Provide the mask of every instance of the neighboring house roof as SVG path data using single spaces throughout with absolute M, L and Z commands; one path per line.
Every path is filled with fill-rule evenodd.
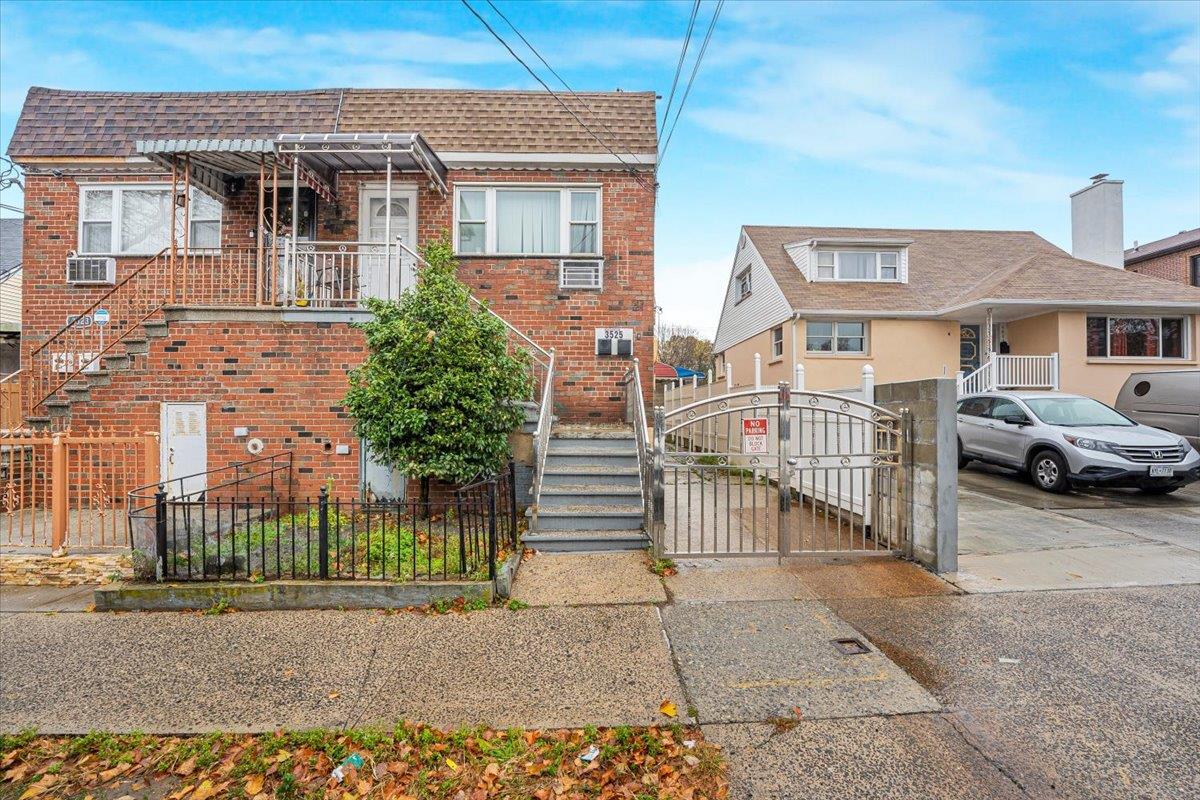
M 3 279 L 20 267 L 22 259 L 23 226 L 24 220 L 19 218 L 0 219 L 0 279 Z
M 589 92 L 561 98 L 588 125 L 585 129 L 550 93 L 525 91 L 382 89 L 331 89 L 304 91 L 180 92 L 91 92 L 31 87 L 10 141 L 9 152 L 15 159 L 48 156 L 133 156 L 139 140 L 174 138 L 271 138 L 280 133 L 376 132 L 417 131 L 435 148 L 466 152 L 559 153 L 608 153 L 607 148 L 588 132 L 588 127 L 618 153 L 653 153 L 657 150 L 655 96 L 653 92 Z
M 748 226 L 744 229 L 793 309 L 807 311 L 938 314 L 985 300 L 1044 303 L 1161 302 L 1165 304 L 1200 304 L 1200 289 L 1076 259 L 1031 231 L 927 230 Z M 785 249 L 786 245 L 821 237 L 856 239 L 904 238 L 913 240 L 908 249 L 908 283 L 900 284 L 873 282 L 808 282 Z
M 1200 228 L 1180 232 L 1162 239 L 1138 245 L 1124 251 L 1124 260 L 1126 265 L 1136 264 L 1157 257 L 1193 247 L 1200 246 Z

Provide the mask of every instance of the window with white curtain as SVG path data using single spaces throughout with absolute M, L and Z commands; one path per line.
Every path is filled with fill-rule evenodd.
M 816 276 L 818 280 L 871 281 L 899 281 L 899 273 L 900 253 L 895 251 L 837 250 L 817 250 L 816 255 L 817 272 Z
M 467 184 L 455 188 L 455 252 L 461 255 L 495 254 L 504 255 L 546 255 L 601 256 L 601 227 L 600 190 L 596 188 L 533 186 L 479 186 Z
M 84 254 L 127 255 L 153 255 L 171 244 L 171 201 L 169 185 L 143 184 L 134 186 L 110 185 L 87 186 L 81 189 L 79 234 L 79 253 Z M 189 204 L 189 246 L 195 250 L 220 247 L 221 204 L 193 187 Z M 177 234 L 182 243 L 182 213 Z

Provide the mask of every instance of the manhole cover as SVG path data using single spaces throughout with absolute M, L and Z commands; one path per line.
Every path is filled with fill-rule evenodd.
M 840 654 L 848 656 L 869 653 L 870 649 L 863 641 L 857 638 L 844 638 L 831 641 Z

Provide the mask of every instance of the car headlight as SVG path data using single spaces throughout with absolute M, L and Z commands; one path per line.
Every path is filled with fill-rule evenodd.
M 1064 439 L 1073 446 L 1083 450 L 1089 450 L 1117 454 L 1116 447 L 1113 443 L 1088 438 L 1069 435 L 1064 435 Z

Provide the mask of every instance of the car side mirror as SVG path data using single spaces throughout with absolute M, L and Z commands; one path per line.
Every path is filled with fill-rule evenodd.
M 1004 423 L 1011 425 L 1023 426 L 1030 424 L 1028 418 L 1022 415 L 1016 414 L 1010 414 L 1001 418 Z

